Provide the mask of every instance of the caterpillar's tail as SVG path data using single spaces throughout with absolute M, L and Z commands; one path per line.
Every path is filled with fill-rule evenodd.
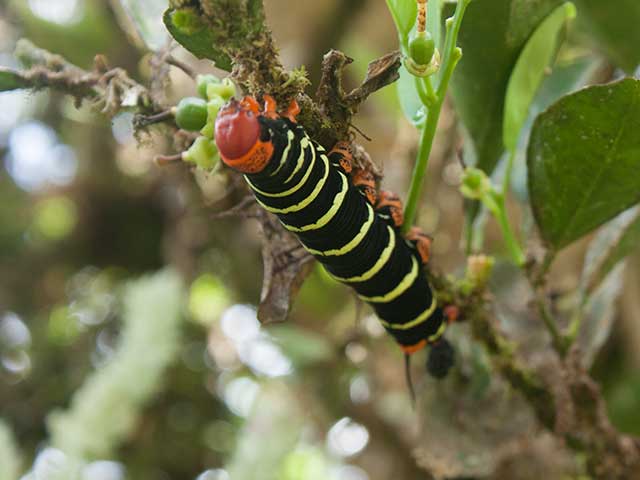
M 445 377 L 454 363 L 455 354 L 452 346 L 445 338 L 441 338 L 431 346 L 427 362 L 427 369 L 430 375 L 436 378 L 441 379 Z
M 416 401 L 416 395 L 415 390 L 413 384 L 411 373 L 411 355 L 406 353 L 404 354 L 405 362 L 405 378 L 407 386 L 410 396 L 413 408 L 415 409 Z

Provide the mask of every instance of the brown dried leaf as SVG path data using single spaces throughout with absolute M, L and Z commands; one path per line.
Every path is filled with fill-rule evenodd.
M 317 102 L 321 111 L 333 124 L 337 132 L 338 138 L 343 139 L 347 138 L 350 126 L 351 117 L 356 113 L 361 103 L 365 101 L 367 97 L 376 91 L 396 81 L 399 77 L 399 69 L 401 65 L 401 53 L 397 50 L 369 63 L 367 74 L 362 84 L 347 94 L 343 91 L 342 78 L 344 68 L 354 60 L 337 50 L 331 50 L 324 57 L 322 67 L 322 75 L 316 95 Z
M 399 70 L 401 66 L 402 56 L 401 51 L 393 51 L 369 63 L 365 79 L 361 85 L 350 92 L 345 98 L 352 109 L 357 108 L 369 95 L 399 79 Z
M 258 310 L 258 318 L 262 323 L 281 322 L 286 320 L 291 308 L 292 301 L 306 277 L 311 271 L 315 260 L 302 246 L 296 237 L 284 229 L 276 217 L 257 207 L 256 217 L 260 223 L 263 234 L 263 242 L 262 251 L 264 270 L 261 298 Z

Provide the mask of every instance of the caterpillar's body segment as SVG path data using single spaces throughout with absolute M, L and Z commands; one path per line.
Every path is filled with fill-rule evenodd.
M 257 200 L 265 209 L 277 215 L 285 228 L 296 234 L 305 248 L 317 258 L 334 278 L 352 287 L 362 299 L 373 307 L 387 331 L 393 336 L 408 355 L 441 338 L 446 325 L 442 309 L 438 305 L 422 268 L 428 246 L 419 235 L 414 235 L 413 242 L 402 237 L 399 230 L 402 219 L 400 200 L 384 191 L 378 197 L 370 182 L 359 177 L 361 171 L 352 171 L 347 148 L 339 146 L 329 152 L 308 137 L 304 129 L 294 121 L 295 105 L 281 116 L 275 113 L 275 105 L 269 98 L 265 111 L 261 112 L 255 99 L 247 96 L 242 102 L 232 101 L 220 113 L 216 122 L 216 140 L 223 162 L 243 173 Z M 419 252 L 414 243 L 421 247 Z

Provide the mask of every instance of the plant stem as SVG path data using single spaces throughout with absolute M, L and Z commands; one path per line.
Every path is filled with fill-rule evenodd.
M 407 233 L 409 229 L 413 226 L 417 212 L 417 208 L 421 193 L 423 181 L 426 173 L 429 158 L 435 136 L 439 116 L 443 101 L 439 100 L 429 110 L 426 123 L 422 129 L 417 157 L 412 174 L 410 189 L 407 200 L 404 213 L 404 221 L 402 229 L 403 233 Z
M 458 35 L 464 14 L 470 0 L 459 0 L 453 18 L 448 19 L 446 23 L 447 29 L 441 73 L 441 78 L 436 91 L 433 93 L 433 87 L 429 78 L 421 85 L 416 85 L 422 101 L 428 112 L 426 122 L 422 128 L 418 152 L 412 175 L 410 188 L 407 198 L 404 214 L 404 223 L 402 229 L 403 233 L 407 233 L 410 228 L 414 224 L 419 200 L 421 196 L 424 179 L 437 128 L 439 117 L 446 95 L 449 83 L 456 66 L 462 55 L 462 51 L 456 46 Z M 427 88 L 425 92 L 422 87 Z
M 568 338 L 561 333 L 547 306 L 545 297 L 541 288 L 532 285 L 533 291 L 534 291 L 535 301 L 539 314 L 552 338 L 552 343 L 554 348 L 561 357 L 564 358 L 570 345 Z
M 505 194 L 492 191 L 488 198 L 483 198 L 483 202 L 497 220 L 501 228 L 503 236 L 513 262 L 519 267 L 523 267 L 526 261 L 526 258 L 518 241 L 512 229 L 506 213 L 505 198 Z
M 431 107 L 437 100 L 437 98 L 433 86 L 429 77 L 423 78 L 415 77 L 415 81 L 416 89 L 422 102 L 424 106 Z

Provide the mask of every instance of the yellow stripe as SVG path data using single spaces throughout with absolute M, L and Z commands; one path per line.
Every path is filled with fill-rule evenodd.
M 296 227 L 285 224 L 282 222 L 283 226 L 288 230 L 292 232 L 300 232 L 319 229 L 324 226 L 334 217 L 341 206 L 348 191 L 349 185 L 347 177 L 340 173 L 343 182 L 341 190 L 336 196 L 331 207 L 319 220 L 314 223 L 305 225 L 301 227 Z
M 325 168 L 325 172 L 323 178 L 318 183 L 312 192 L 303 200 L 301 202 L 285 208 L 280 209 L 271 207 L 268 206 L 261 201 L 256 199 L 259 204 L 269 212 L 277 214 L 282 214 L 300 211 L 311 203 L 319 194 L 324 187 L 329 174 L 330 170 L 326 157 L 322 157 Z
M 293 131 L 289 130 L 287 133 L 288 142 L 287 146 L 283 152 L 281 156 L 280 163 L 278 167 L 269 176 L 275 176 L 284 165 L 286 163 L 289 152 L 293 141 L 295 137 Z
M 427 342 L 432 342 L 436 340 L 442 336 L 447 327 L 447 322 L 443 321 L 437 332 L 429 337 L 428 336 Z
M 434 294 L 433 296 L 431 304 L 426 310 L 413 320 L 404 324 L 394 324 L 381 320 L 382 325 L 388 328 L 395 330 L 408 330 L 420 324 L 429 319 L 434 312 L 437 306 L 437 302 Z M 436 335 L 441 331 L 439 330 L 435 335 Z
M 315 150 L 312 149 L 312 158 L 309 167 L 300 182 L 293 187 L 285 191 L 277 193 L 271 193 L 265 192 L 257 188 L 253 184 L 245 174 L 245 179 L 249 185 L 251 189 L 260 194 L 267 197 L 285 197 L 290 195 L 294 193 L 304 186 L 310 175 L 315 165 L 316 155 Z M 301 153 L 301 158 L 304 159 L 304 149 Z M 297 167 L 296 170 L 297 171 L 299 167 Z
M 320 251 L 311 249 L 305 246 L 308 252 L 314 255 L 327 256 L 340 256 L 349 252 L 359 245 L 359 244 L 367 234 L 374 222 L 375 215 L 371 206 L 367 204 L 369 215 L 368 219 L 362 226 L 358 234 L 349 242 L 340 248 L 326 251 Z
M 384 295 L 380 296 L 366 297 L 359 294 L 359 298 L 369 303 L 387 303 L 395 299 L 405 292 L 415 281 L 418 275 L 418 262 L 412 255 L 412 266 L 411 270 L 393 290 Z
M 391 227 L 387 226 L 390 238 L 389 243 L 382 253 L 380 257 L 372 267 L 362 275 L 348 278 L 346 278 L 330 275 L 336 280 L 345 283 L 349 283 L 366 281 L 370 279 L 379 272 L 389 259 L 395 247 L 395 235 Z
M 301 150 L 296 166 L 291 174 L 284 182 L 285 185 L 292 180 L 295 175 L 302 167 L 304 163 L 306 149 L 309 147 L 309 142 L 308 137 L 304 137 L 301 141 L 300 146 L 301 144 Z M 313 157 L 312 164 L 315 160 L 316 153 L 315 149 L 311 148 Z

